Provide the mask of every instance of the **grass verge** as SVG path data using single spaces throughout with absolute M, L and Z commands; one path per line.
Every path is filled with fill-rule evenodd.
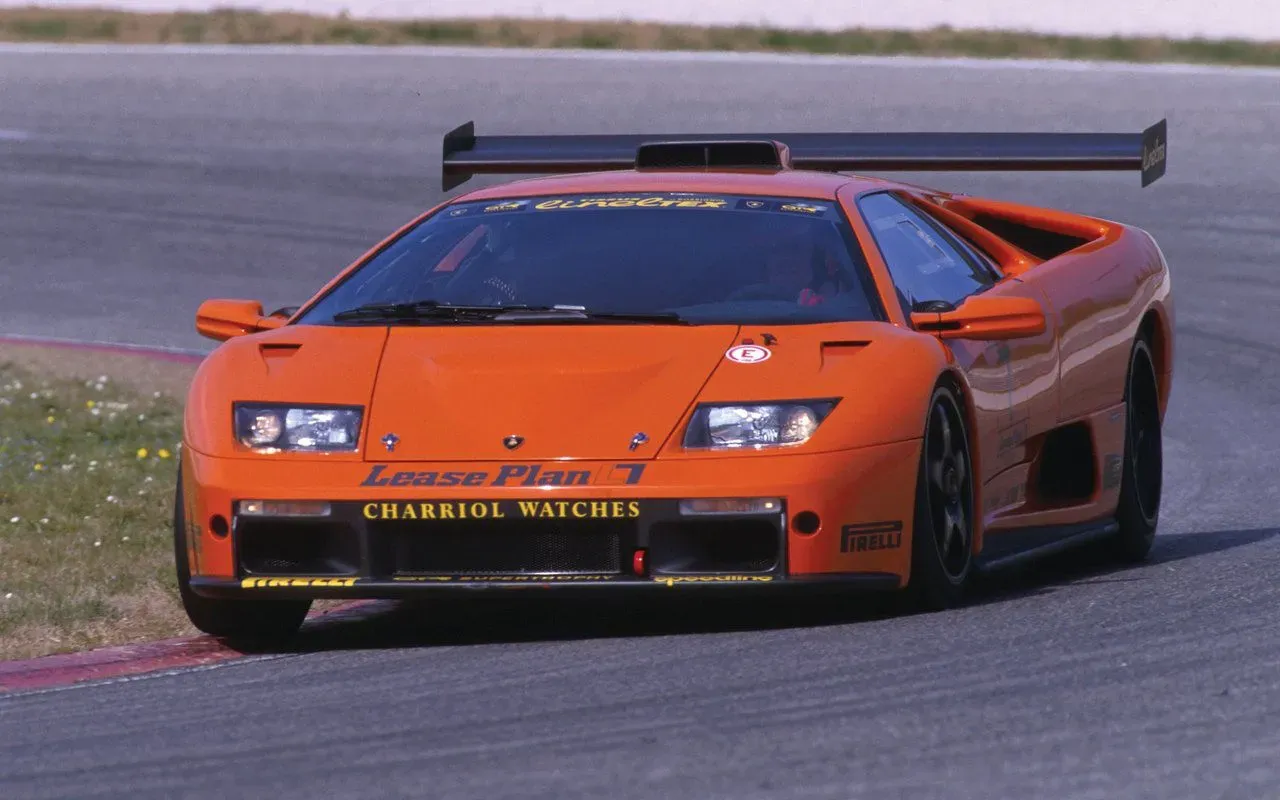
M 923 31 L 856 29 L 826 32 L 757 27 L 711 27 L 653 24 L 510 19 L 397 21 L 243 10 L 219 10 L 202 13 L 137 13 L 102 10 L 30 7 L 0 10 L 0 41 L 86 43 L 450 45 L 556 48 L 772 52 L 859 55 L 898 55 L 1057 59 L 1137 62 L 1172 62 L 1229 65 L 1280 66 L 1280 42 L 1115 37 L 1097 38 L 941 28 Z
M 0 345 L 0 548 L 0 659 L 13 659 L 193 633 L 180 606 L 174 577 L 170 521 L 181 424 L 181 399 L 195 365 L 157 364 L 138 357 Z

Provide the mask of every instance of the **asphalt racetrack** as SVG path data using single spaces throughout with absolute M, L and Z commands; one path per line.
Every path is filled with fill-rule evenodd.
M 1166 489 L 1160 533 L 1149 565 L 1105 570 L 1076 555 L 995 582 L 969 608 L 940 614 L 883 619 L 856 597 L 632 606 L 535 602 L 391 609 L 386 617 L 301 636 L 298 650 L 196 671 L 0 698 L 0 798 L 140 797 L 831 798 L 1255 798 L 1280 796 L 1280 415 L 1280 217 L 1280 73 L 1042 68 L 762 59 L 590 58 L 462 54 L 108 54 L 33 50 L 0 52 L 0 332 L 204 348 L 191 323 L 198 302 L 207 296 L 260 297 L 271 307 L 299 301 L 384 234 L 438 199 L 440 134 L 471 118 L 482 132 L 980 129 L 1137 131 L 1166 115 L 1170 123 L 1169 175 L 1144 191 L 1136 174 L 910 176 L 945 188 L 1054 205 L 1139 224 L 1154 232 L 1172 265 L 1178 304 L 1175 390 L 1166 429 Z

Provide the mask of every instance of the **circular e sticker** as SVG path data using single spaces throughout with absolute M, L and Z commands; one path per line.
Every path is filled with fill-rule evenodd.
M 753 345 L 740 345 L 727 350 L 726 357 L 730 360 L 738 363 L 751 364 L 762 362 L 769 359 L 772 354 L 770 350 L 764 347 Z

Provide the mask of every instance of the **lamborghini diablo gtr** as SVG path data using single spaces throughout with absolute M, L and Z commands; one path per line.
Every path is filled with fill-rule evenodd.
M 471 122 L 444 136 L 442 172 L 446 192 L 481 173 L 538 175 L 479 188 L 444 201 L 380 242 L 298 308 L 266 315 L 256 300 L 208 300 L 197 311 L 196 329 L 221 343 L 202 363 L 189 389 L 174 515 L 175 564 L 186 611 L 200 630 L 232 639 L 281 639 L 297 631 L 314 598 L 387 598 L 477 590 L 732 591 L 818 585 L 894 593 L 927 610 L 955 606 L 979 571 L 1088 540 L 1129 561 L 1145 557 L 1157 528 L 1162 482 L 1161 430 L 1172 381 L 1174 313 L 1168 266 L 1154 239 L 1141 229 L 1090 216 L 934 190 L 854 173 L 905 170 L 1134 170 L 1146 186 L 1165 174 L 1167 131 L 1163 121 L 1140 133 L 785 133 L 721 135 L 477 136 Z

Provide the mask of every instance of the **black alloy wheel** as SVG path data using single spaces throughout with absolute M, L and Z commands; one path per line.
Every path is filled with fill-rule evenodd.
M 1125 447 L 1117 519 L 1120 529 L 1113 541 L 1113 555 L 1123 562 L 1135 563 L 1145 559 L 1154 543 L 1162 492 L 1163 470 L 1162 421 L 1160 417 L 1159 389 L 1151 349 L 1145 338 L 1139 338 L 1132 348 L 1125 393 L 1126 413 Z
M 926 610 L 940 610 L 961 604 L 973 570 L 974 501 L 972 464 L 967 426 L 956 392 L 944 385 L 937 388 L 932 397 L 923 440 L 912 539 L 912 573 L 908 589 L 916 605 Z

